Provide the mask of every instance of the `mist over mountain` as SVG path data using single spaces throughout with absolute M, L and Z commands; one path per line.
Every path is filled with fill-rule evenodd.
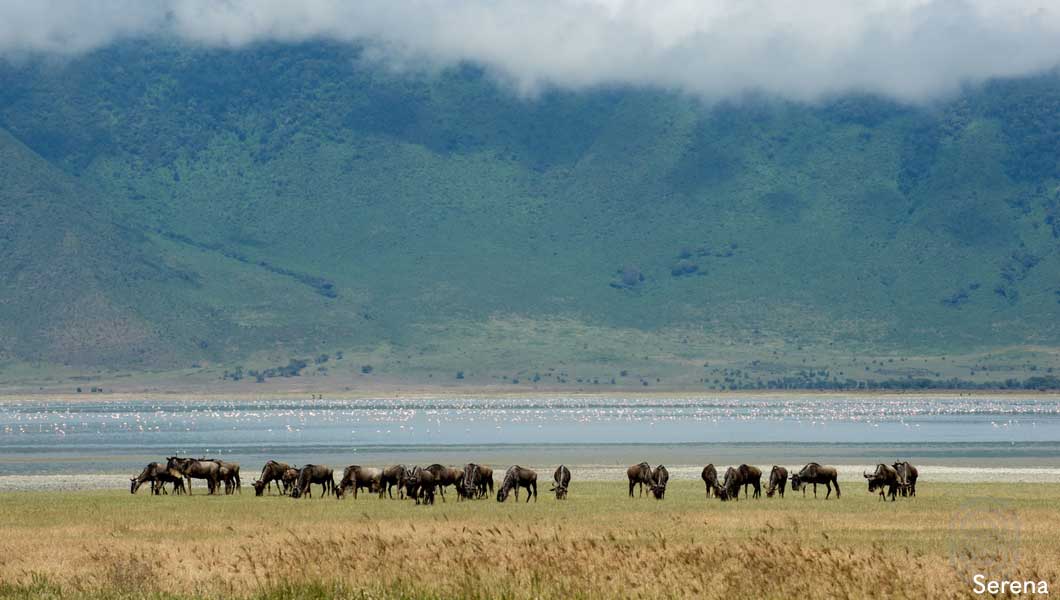
M 1060 336 L 1060 76 L 1045 69 L 1005 78 L 986 72 L 974 85 L 943 84 L 947 92 L 871 93 L 826 84 L 776 95 L 756 84 L 713 95 L 667 82 L 605 77 L 567 85 L 550 76 L 524 86 L 503 69 L 454 56 L 428 69 L 396 69 L 393 60 L 379 60 L 377 45 L 275 35 L 281 42 L 239 38 L 239 44 L 191 44 L 174 35 L 114 40 L 108 34 L 61 55 L 21 50 L 0 61 L 0 273 L 0 353 L 6 364 L 141 370 L 282 365 L 289 358 L 340 352 L 390 372 L 530 376 L 579 368 L 596 378 L 631 367 L 706 379 L 703 363 L 727 356 L 741 365 L 836 365 L 839 356 L 937 356 L 1018 348 L 1055 349 Z

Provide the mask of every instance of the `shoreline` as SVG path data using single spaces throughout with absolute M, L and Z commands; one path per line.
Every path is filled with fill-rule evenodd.
M 682 387 L 646 389 L 629 387 L 610 387 L 605 390 L 580 387 L 575 389 L 547 386 L 536 386 L 525 389 L 514 389 L 510 386 L 455 385 L 451 386 L 425 385 L 377 384 L 355 388 L 331 386 L 288 386 L 281 389 L 236 389 L 224 386 L 190 386 L 185 389 L 119 389 L 102 393 L 61 391 L 57 389 L 21 390 L 0 388 L 0 404 L 35 402 L 50 402 L 83 403 L 117 401 L 179 400 L 194 402 L 287 399 L 303 396 L 321 396 L 320 400 L 399 399 L 421 400 L 463 398 L 602 398 L 620 396 L 635 398 L 690 398 L 721 397 L 728 398 L 751 397 L 759 399 L 788 399 L 807 396 L 824 397 L 901 398 L 997 397 L 1060 400 L 1060 391 L 935 389 L 925 390 L 700 390 Z
M 989 484 L 1046 485 L 1060 484 L 1060 467 L 963 467 L 940 465 L 918 465 L 922 483 L 938 483 L 968 485 Z M 137 474 L 104 473 L 0 475 L 0 495 L 12 493 L 54 491 L 80 492 L 117 491 L 128 492 L 128 479 Z M 575 481 L 618 483 L 626 482 L 626 466 L 588 465 L 568 465 Z M 864 483 L 861 473 L 872 470 L 876 465 L 860 464 L 835 464 L 840 475 L 839 480 L 844 486 L 856 486 L 860 492 Z M 701 482 L 700 475 L 702 465 L 679 464 L 667 466 L 672 481 Z M 539 474 L 551 472 L 552 466 L 530 464 Z M 768 479 L 767 467 L 763 467 L 764 475 Z M 243 487 L 250 487 L 247 479 Z

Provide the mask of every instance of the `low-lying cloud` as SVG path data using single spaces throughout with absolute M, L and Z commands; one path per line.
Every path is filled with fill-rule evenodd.
M 551 86 L 574 89 L 615 85 L 650 86 L 681 91 L 710 99 L 729 98 L 753 91 L 805 101 L 846 92 L 877 93 L 908 101 L 927 100 L 991 78 L 1026 75 L 1056 68 L 1060 61 L 1060 4 L 1052 0 L 823 0 L 804 2 L 761 0 L 299 0 L 0 0 L 0 55 L 79 54 L 122 39 L 167 36 L 198 44 L 235 48 L 263 41 L 295 42 L 322 39 L 363 44 L 373 56 L 396 65 L 435 68 L 466 62 L 478 63 L 527 94 Z

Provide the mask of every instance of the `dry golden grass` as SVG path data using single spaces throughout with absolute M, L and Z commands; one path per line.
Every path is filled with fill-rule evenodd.
M 1010 578 L 1060 582 L 1060 515 L 1055 500 L 1060 494 L 1059 485 L 921 485 L 920 498 L 881 504 L 860 482 L 847 482 L 842 500 L 818 500 L 789 492 L 788 497 L 723 503 L 705 500 L 701 483 L 674 481 L 665 501 L 627 497 L 624 483 L 574 483 L 570 500 L 560 503 L 542 493 L 537 504 L 451 501 L 431 507 L 364 496 L 357 500 L 232 497 L 154 497 L 117 492 L 56 494 L 0 493 L 0 596 L 125 598 L 173 596 L 299 598 L 350 597 L 543 597 L 732 598 L 821 597 L 956 598 L 969 596 L 971 582 L 965 569 L 978 560 L 998 560 L 994 547 L 1012 541 L 1020 550 L 1011 567 L 992 567 Z M 953 561 L 954 548 L 963 548 L 972 555 Z

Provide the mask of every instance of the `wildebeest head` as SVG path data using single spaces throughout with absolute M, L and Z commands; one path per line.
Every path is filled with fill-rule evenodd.
M 663 500 L 665 495 L 666 489 L 666 485 L 662 484 L 656 484 L 652 486 L 651 491 L 654 496 L 657 500 Z
M 505 502 L 508 495 L 508 489 L 503 486 L 498 490 L 496 498 L 498 502 Z
M 875 476 L 876 475 L 871 475 L 866 472 L 863 472 L 863 476 L 866 478 L 868 485 L 868 489 L 869 493 L 874 492 L 883 487 L 883 481 Z
M 804 485 L 799 474 L 795 474 L 790 477 L 791 490 L 795 491 L 799 491 L 802 487 Z
M 262 496 L 266 486 L 265 482 L 259 479 L 255 481 L 252 485 L 255 490 L 255 496 Z
M 567 486 L 560 484 L 556 484 L 549 490 L 554 492 L 557 500 L 565 499 L 567 494 Z
M 130 479 L 131 482 L 130 493 L 135 494 L 140 486 L 140 482 L 139 482 L 138 478 L 134 477 Z

